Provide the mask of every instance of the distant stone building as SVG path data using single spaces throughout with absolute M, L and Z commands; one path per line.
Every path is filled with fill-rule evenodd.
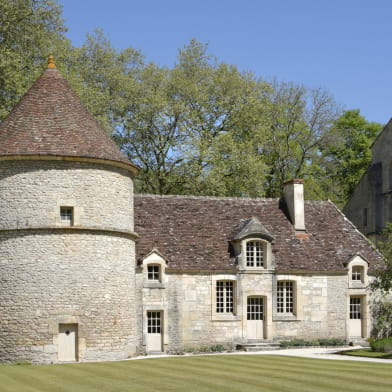
M 344 208 L 343 211 L 362 233 L 373 240 L 377 240 L 381 232 L 385 227 L 388 222 L 392 222 L 392 121 L 391 119 L 378 136 L 375 141 L 371 146 L 372 158 L 371 164 L 357 186 L 352 196 Z
M 367 285 L 382 258 L 331 202 L 304 202 L 302 180 L 286 183 L 284 199 L 260 199 L 141 195 L 133 195 L 133 179 L 139 169 L 125 158 L 84 107 L 50 60 L 48 67 L 0 126 L 0 362 L 27 361 L 35 363 L 124 359 L 140 353 L 173 352 L 219 344 L 230 347 L 253 345 L 293 338 L 312 339 L 334 337 L 350 341 L 368 337 L 371 326 Z

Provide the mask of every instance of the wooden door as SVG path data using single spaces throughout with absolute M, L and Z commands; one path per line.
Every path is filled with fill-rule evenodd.
M 264 327 L 263 323 L 264 317 L 264 297 L 257 297 L 252 296 L 247 298 L 247 335 L 248 339 L 264 339 Z
M 147 351 L 152 352 L 162 352 L 162 328 L 163 322 L 162 324 L 163 319 L 161 311 L 148 311 L 147 314 Z
M 58 361 L 77 361 L 77 328 L 78 328 L 77 324 L 59 324 L 58 348 Z

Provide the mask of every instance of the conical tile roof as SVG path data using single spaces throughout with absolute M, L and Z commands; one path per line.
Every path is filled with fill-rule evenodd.
M 49 63 L 48 67 L 36 81 L 29 90 L 0 125 L 0 157 L 15 156 L 74 157 L 79 157 L 112 161 L 127 165 L 130 170 L 134 171 L 138 168 L 126 158 L 85 107 L 61 74 L 55 67 L 53 63 Z

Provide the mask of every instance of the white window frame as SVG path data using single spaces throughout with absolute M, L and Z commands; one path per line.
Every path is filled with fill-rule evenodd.
M 235 292 L 235 286 L 233 280 L 217 280 L 216 283 L 216 314 L 234 314 Z
M 67 226 L 73 226 L 74 222 L 74 207 L 70 206 L 60 206 L 60 221 L 62 225 Z
M 241 245 L 240 268 L 243 270 L 253 271 L 255 272 L 259 271 L 263 271 L 271 268 L 272 260 L 272 254 L 271 243 L 259 237 L 251 237 L 241 241 Z M 249 252 L 248 244 L 258 244 L 253 246 L 253 250 Z M 257 246 L 260 246 L 260 251 L 257 251 Z
M 147 265 L 147 280 L 151 282 L 161 282 L 161 267 L 159 264 L 155 264 L 151 263 Z
M 358 282 L 359 283 L 363 283 L 364 281 L 364 267 L 359 265 L 353 265 L 351 271 L 351 279 L 353 282 L 354 283 Z
M 257 240 L 250 240 L 245 242 L 245 262 L 247 268 L 264 268 L 264 261 L 265 247 L 263 241 Z
M 362 297 L 358 296 L 350 296 L 350 302 L 349 307 L 350 305 L 349 314 L 349 318 L 352 319 L 362 319 Z
M 239 320 L 237 313 L 238 302 L 237 281 L 236 275 L 226 274 L 211 275 L 211 314 L 212 320 L 220 321 L 225 320 L 230 321 Z M 222 289 L 221 293 L 217 292 Z M 223 298 L 219 296 L 223 294 Z M 217 283 L 222 282 L 224 283 Z
M 367 274 L 368 270 L 368 265 L 367 261 L 363 259 L 359 254 L 349 261 L 347 268 L 348 268 L 348 288 L 357 288 L 366 287 L 368 283 L 368 278 Z M 360 277 L 360 279 L 356 278 Z
M 278 280 L 276 288 L 276 313 L 279 315 L 296 315 L 295 304 L 295 298 L 296 292 L 295 285 L 295 281 L 289 280 Z
M 154 250 L 149 253 L 142 261 L 143 285 L 143 287 L 150 288 L 165 288 L 167 281 L 167 276 L 165 272 L 166 268 L 166 261 L 158 252 Z M 158 267 L 159 279 L 152 279 L 152 277 L 158 277 L 155 272 L 152 276 L 149 271 L 149 267 Z

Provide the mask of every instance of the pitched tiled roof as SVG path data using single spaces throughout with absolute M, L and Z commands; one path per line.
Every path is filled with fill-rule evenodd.
M 325 271 L 343 271 L 346 265 L 357 253 L 368 261 L 371 269 L 383 261 L 380 255 L 331 202 L 305 202 L 305 216 L 307 235 L 299 238 L 277 199 L 216 198 L 210 197 L 139 195 L 135 195 L 134 203 L 135 213 L 135 229 L 139 236 L 136 245 L 138 261 L 155 248 L 168 260 L 168 268 L 179 269 L 207 269 L 232 270 L 236 268 L 234 258 L 229 249 L 229 242 L 252 216 L 257 218 L 273 238 L 272 247 L 276 268 L 280 270 Z
M 0 156 L 26 156 L 30 155 L 79 157 L 101 159 L 120 162 L 129 166 L 135 167 L 119 150 L 116 145 L 99 125 L 93 116 L 89 113 L 58 70 L 54 68 L 47 68 L 0 125 Z

